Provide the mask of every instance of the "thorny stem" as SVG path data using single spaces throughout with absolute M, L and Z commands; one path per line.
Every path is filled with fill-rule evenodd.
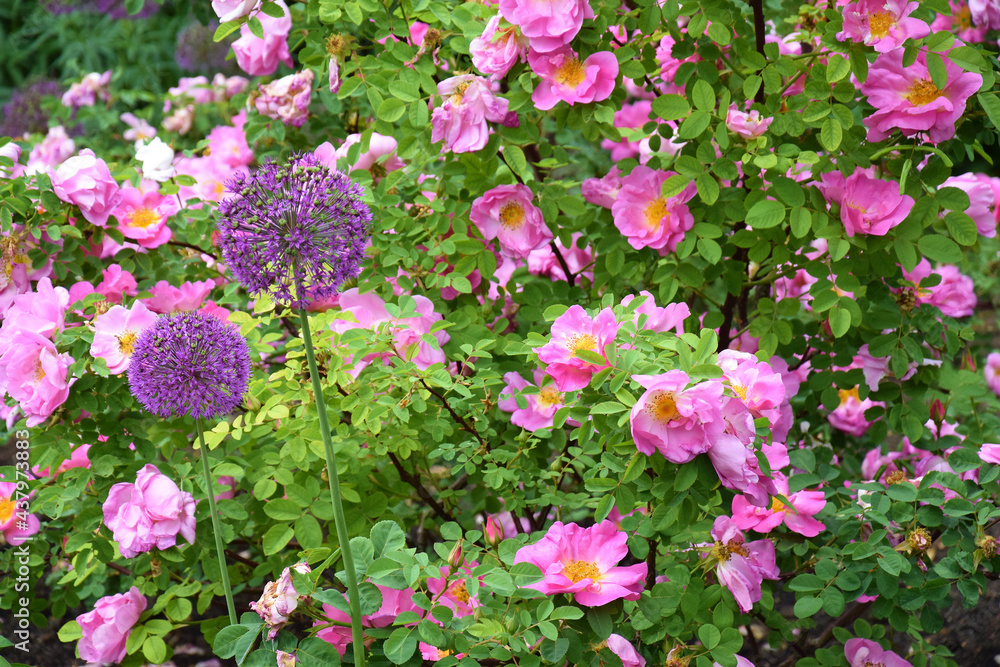
M 212 523 L 218 562 L 220 568 L 229 616 L 231 625 L 237 625 L 238 623 L 228 572 L 224 551 L 221 529 L 215 499 L 213 479 L 208 459 L 209 450 L 205 442 L 202 423 L 202 419 L 196 419 L 196 425 L 201 451 L 201 456 L 206 484 L 206 489 Z
M 355 665 L 365 667 L 365 657 L 361 621 L 360 597 L 353 558 L 340 491 L 338 474 L 326 409 L 315 356 L 307 313 L 304 308 L 298 308 L 301 325 L 301 329 L 318 412 L 320 430 L 324 446 L 330 492 L 338 541 L 341 548 L 347 582 Z

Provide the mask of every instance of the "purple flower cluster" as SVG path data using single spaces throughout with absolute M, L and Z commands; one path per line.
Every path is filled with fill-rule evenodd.
M 15 89 L 0 115 L 0 136 L 9 136 L 15 138 L 19 138 L 26 133 L 38 133 L 45 134 L 48 129 L 49 114 L 43 107 L 43 98 L 48 97 L 59 97 L 64 93 L 64 88 L 60 83 L 50 80 L 38 80 Z
M 294 157 L 284 164 L 268 162 L 248 175 L 239 175 L 226 186 L 233 195 L 221 203 L 218 227 L 223 258 L 235 278 L 252 294 L 269 293 L 277 302 L 297 308 L 334 295 L 343 281 L 358 276 L 371 233 L 372 212 L 362 200 L 363 189 L 345 175 L 324 165 L 312 153 Z
M 247 343 L 235 329 L 218 319 L 198 312 L 178 312 L 160 317 L 154 325 L 145 329 L 136 342 L 128 372 L 129 388 L 146 410 L 163 417 L 190 415 L 196 418 L 208 418 L 229 414 L 241 404 L 250 377 L 250 358 Z
M 234 40 L 231 36 L 216 43 L 213 38 L 219 23 L 213 21 L 206 25 L 195 22 L 188 25 L 177 34 L 175 54 L 175 60 L 181 69 L 191 72 L 207 72 L 212 73 L 219 72 L 234 74 L 238 71 L 233 61 L 227 61 L 226 57 Z

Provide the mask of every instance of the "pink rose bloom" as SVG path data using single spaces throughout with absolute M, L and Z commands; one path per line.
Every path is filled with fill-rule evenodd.
M 622 662 L 624 667 L 645 667 L 646 661 L 635 649 L 633 645 L 626 639 L 620 635 L 616 634 L 611 634 L 606 641 L 607 648 L 618 657 Z
M 34 427 L 43 422 L 66 401 L 72 381 L 67 382 L 68 367 L 75 361 L 68 353 L 59 354 L 52 342 L 38 333 L 22 329 L 16 331 L 8 340 L 6 347 L 0 356 L 0 395 L 6 393 L 16 402 L 27 418 L 27 427 Z
M 965 192 L 969 196 L 970 202 L 969 208 L 962 212 L 967 214 L 975 221 L 979 234 L 990 239 L 996 236 L 997 221 L 995 212 L 996 202 L 992 178 L 985 174 L 967 173 L 947 178 L 938 188 L 950 187 L 957 188 Z
M 646 390 L 632 408 L 630 416 L 632 435 L 638 450 L 649 457 L 656 449 L 669 461 L 679 464 L 690 462 L 699 454 L 707 452 L 715 441 L 720 438 L 726 427 L 721 411 L 724 386 L 718 381 L 701 382 L 689 388 L 690 377 L 682 370 L 671 370 L 658 375 L 632 375 Z
M 132 628 L 138 621 L 147 604 L 146 600 L 137 587 L 133 585 L 127 593 L 103 597 L 97 601 L 93 610 L 75 618 L 82 629 L 82 636 L 78 644 L 80 658 L 90 663 L 104 664 L 119 663 L 126 657 L 126 643 Z
M 242 128 L 220 125 L 212 129 L 208 136 L 210 155 L 213 159 L 220 161 L 231 168 L 246 167 L 254 160 L 254 155 L 247 143 L 245 133 Z
M 487 143 L 490 131 L 487 122 L 503 123 L 507 120 L 509 104 L 507 100 L 494 95 L 488 81 L 484 78 L 469 74 L 452 77 L 439 82 L 437 86 L 439 94 L 445 97 L 444 103 L 432 111 L 432 143 L 444 140 L 444 148 L 455 153 L 473 152 L 482 149 Z
M 143 191 L 127 184 L 119 190 L 120 199 L 113 213 L 118 222 L 118 228 L 126 238 L 133 239 L 142 247 L 155 248 L 169 241 L 172 237 L 172 232 L 166 221 L 180 210 L 175 196 L 163 196 L 156 190 Z
M 500 27 L 501 15 L 495 15 L 488 22 L 481 36 L 473 39 L 468 47 L 474 65 L 481 73 L 489 75 L 491 80 L 500 81 L 518 61 L 526 62 L 528 40 L 520 35 L 516 26 Z
M 743 493 L 748 501 L 757 506 L 766 506 L 770 496 L 776 492 L 773 481 L 761 471 L 755 450 L 748 444 L 753 437 L 752 428 L 752 421 L 749 421 L 747 432 L 739 435 L 728 432 L 723 433 L 712 443 L 707 453 L 714 467 L 722 485 L 726 488 Z M 734 398 L 726 402 L 731 405 Z
M 649 291 L 642 290 L 639 296 L 646 297 L 645 301 L 634 310 L 636 327 L 640 327 L 640 316 L 645 315 L 645 319 L 642 324 L 643 329 L 662 333 L 673 330 L 677 335 L 684 333 L 683 323 L 686 318 L 690 316 L 690 310 L 687 304 L 682 302 L 669 304 L 661 308 L 656 305 L 653 295 Z M 636 295 L 627 295 L 622 300 L 622 306 L 628 306 L 635 299 Z
M 718 364 L 733 391 L 748 409 L 753 417 L 767 417 L 773 425 L 779 418 L 778 409 L 786 400 L 785 388 L 781 374 L 777 373 L 768 363 L 759 361 L 755 355 L 728 349 L 720 352 L 718 356 Z
M 199 309 L 216 285 L 210 280 L 195 282 L 185 282 L 179 287 L 172 286 L 166 280 L 162 280 L 148 290 L 153 296 L 144 300 L 145 305 L 153 312 L 163 314 L 179 311 L 193 311 Z
M 592 319 L 580 305 L 573 305 L 553 322 L 550 341 L 537 350 L 539 360 L 546 365 L 546 373 L 554 379 L 554 384 L 559 391 L 576 391 L 585 387 L 595 373 L 609 365 L 597 365 L 575 355 L 578 350 L 586 350 L 604 356 L 605 346 L 613 342 L 618 330 L 618 324 L 611 309 L 606 307 Z
M 284 77 L 267 84 L 260 84 L 258 87 L 261 94 L 254 100 L 257 111 L 263 115 L 276 120 L 280 120 L 286 124 L 295 127 L 300 127 L 305 123 L 308 116 L 308 107 L 311 100 L 312 84 L 315 75 L 311 69 L 306 69 L 301 72 Z
M 105 227 L 109 216 L 117 204 L 119 188 L 104 160 L 97 158 L 91 149 L 83 149 L 78 155 L 70 158 L 49 174 L 51 179 L 53 191 L 62 201 L 79 207 L 84 218 L 96 226 Z
M 596 18 L 588 0 L 499 0 L 499 13 L 508 22 L 519 27 L 522 35 L 528 39 L 531 49 L 540 53 L 548 53 L 570 43 L 581 29 L 583 20 Z
M 190 104 L 186 105 L 178 106 L 170 115 L 165 117 L 162 122 L 162 128 L 169 132 L 175 132 L 182 135 L 187 133 L 192 127 L 194 116 L 194 106 Z
M 914 204 L 912 196 L 900 194 L 898 182 L 886 181 L 871 177 L 863 170 L 859 169 L 846 179 L 843 186 L 840 213 L 846 232 L 849 237 L 859 234 L 882 236 L 902 222 L 910 212 Z
M 656 57 L 660 65 L 660 80 L 657 87 L 662 94 L 684 94 L 684 89 L 675 83 L 678 70 L 684 63 L 697 63 L 701 58 L 696 54 L 680 59 L 674 56 L 672 51 L 676 41 L 667 33 L 660 41 L 656 50 Z
M 847 40 L 873 47 L 876 52 L 883 53 L 896 49 L 908 38 L 920 39 L 930 34 L 930 28 L 924 21 L 908 16 L 919 7 L 919 3 L 905 0 L 859 0 L 843 7 L 843 30 L 835 36 L 839 40 Z
M 824 509 L 826 503 L 824 491 L 800 491 L 789 495 L 788 479 L 780 473 L 775 473 L 773 479 L 777 492 L 787 498 L 791 503 L 791 509 L 776 498 L 765 508 L 750 503 L 744 496 L 738 495 L 734 497 L 732 505 L 733 519 L 737 527 L 743 530 L 753 529 L 761 533 L 767 533 L 784 523 L 789 529 L 806 537 L 815 537 L 825 528 L 824 524 L 812 517 Z
M 56 126 L 49 129 L 45 137 L 31 149 L 24 173 L 28 175 L 42 171 L 46 171 L 49 167 L 56 167 L 72 157 L 76 149 L 74 141 L 68 137 L 65 129 L 61 126 Z
M 565 404 L 564 396 L 552 384 L 542 387 L 545 375 L 542 370 L 536 369 L 533 376 L 535 389 L 538 389 L 537 393 L 522 394 L 526 407 L 520 408 L 515 397 L 523 390 L 531 385 L 517 372 L 509 372 L 504 375 L 505 386 L 499 396 L 498 407 L 503 411 L 512 413 L 511 418 L 512 423 L 533 432 L 542 429 L 552 427 L 555 412 Z
M 869 409 L 876 406 L 885 406 L 880 402 L 874 402 L 867 398 L 862 401 L 859 396 L 858 387 L 847 390 L 843 389 L 837 390 L 840 397 L 840 403 L 837 408 L 828 415 L 828 419 L 832 426 L 846 433 L 859 437 L 863 435 L 869 429 L 873 422 L 869 422 L 865 417 L 865 412 Z
M 359 170 L 368 170 L 376 183 L 387 173 L 404 168 L 406 164 L 396 155 L 398 144 L 395 138 L 372 132 L 370 137 L 368 150 L 359 154 L 355 162 L 349 167 L 348 171 Z M 343 144 L 332 153 L 332 159 L 323 160 L 325 164 L 333 169 L 337 169 L 337 162 L 342 159 L 347 160 L 351 146 L 361 143 L 362 134 L 355 133 L 348 136 Z M 329 143 L 327 142 L 319 147 L 316 152 L 318 156 Z
M 259 6 L 261 0 L 211 0 L 212 7 L 219 19 L 220 24 L 236 20 L 244 16 L 248 15 Z M 263 18 L 263 13 L 259 15 Z
M 432 598 L 438 603 L 451 609 L 455 617 L 472 616 L 481 603 L 471 596 L 467 587 L 466 580 L 472 576 L 472 570 L 480 564 L 476 561 L 466 562 L 454 573 L 449 576 L 449 567 L 445 566 L 440 568 L 440 577 L 427 579 L 427 586 Z
M 90 444 L 83 444 L 73 449 L 69 459 L 63 460 L 56 470 L 54 477 L 72 468 L 81 468 L 88 469 L 92 466 L 88 456 L 88 452 L 91 446 Z M 37 466 L 32 466 L 32 472 L 36 477 L 43 478 L 49 476 L 50 472 L 49 468 L 42 469 Z
M 996 352 L 992 352 L 987 357 L 986 363 L 984 367 L 984 372 L 987 385 L 995 393 L 1000 397 L 1000 353 Z
M 103 505 L 104 522 L 113 532 L 113 538 L 118 542 L 121 555 L 125 558 L 132 558 L 153 548 L 163 550 L 176 545 L 178 533 L 189 543 L 194 544 L 196 524 L 194 513 L 196 502 L 191 494 L 180 490 L 176 484 L 151 464 L 146 464 L 137 474 L 136 483 L 115 483 Z
M 21 496 L 17 495 L 17 482 L 0 482 L 0 545 L 18 546 L 40 530 L 40 522 L 34 514 L 24 514 L 26 507 L 25 502 L 27 498 L 23 497 L 24 486 L 22 486 Z
M 119 375 L 127 370 L 138 336 L 142 331 L 155 323 L 158 316 L 149 310 L 142 302 L 136 302 L 129 310 L 118 304 L 94 319 L 95 331 L 90 355 L 105 360 L 109 372 L 114 375 Z
M 731 517 L 719 516 L 715 520 L 711 534 L 716 543 L 712 553 L 718 561 L 716 572 L 720 582 L 724 586 L 732 593 L 742 613 L 747 613 L 762 596 L 761 586 L 763 579 L 777 580 L 780 573 L 776 565 L 774 544 L 767 539 L 747 543 L 742 532 Z
M 20 331 L 29 331 L 50 338 L 57 332 L 64 328 L 64 321 L 70 298 L 68 290 L 62 287 L 53 287 L 50 278 L 46 277 L 38 281 L 33 292 L 26 292 L 14 296 L 0 327 L 0 351 L 4 345 L 9 345 L 12 338 Z
M 755 110 L 748 112 L 740 111 L 734 102 L 729 109 L 725 121 L 726 127 L 732 132 L 746 139 L 751 139 L 756 138 L 764 134 L 773 121 L 773 117 L 766 118 L 762 118 L 759 111 Z
M 578 103 L 588 103 L 607 99 L 614 90 L 619 68 L 616 56 L 611 51 L 602 51 L 592 54 L 582 61 L 577 53 L 567 45 L 556 50 L 543 53 L 533 50 L 528 52 L 528 61 L 531 69 L 542 78 L 532 93 L 532 100 L 538 110 L 550 110 L 561 100 L 571 105 Z
M 590 203 L 611 210 L 617 198 L 622 185 L 622 180 L 618 166 L 613 166 L 609 172 L 603 178 L 589 178 L 582 181 L 581 189 L 584 199 Z
M 0 146 L 0 157 L 9 159 L 13 164 L 16 168 L 22 152 L 21 148 L 17 143 L 9 142 Z M 8 179 L 12 177 L 13 169 L 0 165 L 0 178 Z
M 936 145 L 954 136 L 957 122 L 964 112 L 967 100 L 978 91 L 983 82 L 982 75 L 964 71 L 943 55 L 947 76 L 946 88 L 940 91 L 932 82 L 926 63 L 926 51 L 919 52 L 916 61 L 908 67 L 903 66 L 903 49 L 895 49 L 879 56 L 869 70 L 868 77 L 860 89 L 876 111 L 863 121 L 869 127 L 867 138 L 869 142 L 881 141 L 898 129 L 908 138 L 925 132 L 929 142 Z
M 137 142 L 151 139 L 156 136 L 156 129 L 151 126 L 146 120 L 138 118 L 130 112 L 125 112 L 120 115 L 120 120 L 128 125 L 130 128 L 123 133 L 123 138 L 128 141 Z
M 198 209 L 205 201 L 219 202 L 226 196 L 225 182 L 242 173 L 248 173 L 247 167 L 230 167 L 223 160 L 212 156 L 197 158 L 180 158 L 176 164 L 177 173 L 189 175 L 196 179 L 196 183 L 192 186 L 180 186 L 180 198 L 185 201 L 195 198 L 198 202 L 188 205 Z
M 656 170 L 643 166 L 636 166 L 630 174 L 622 179 L 622 187 L 611 209 L 615 225 L 627 238 L 630 245 L 636 249 L 651 247 L 664 255 L 674 251 L 686 232 L 694 226 L 694 219 L 686 204 L 696 193 L 695 185 L 691 182 L 680 194 L 665 198 L 661 193 L 661 185 L 676 172 Z
M 290 567 L 284 568 L 278 580 L 267 583 L 259 600 L 250 604 L 250 608 L 262 618 L 269 630 L 268 639 L 273 640 L 297 607 L 299 601 L 303 596 L 294 589 L 291 577 L 292 568 L 303 575 L 311 572 L 310 566 L 303 562 Z
M 590 607 L 603 605 L 618 599 L 637 600 L 643 591 L 648 566 L 644 563 L 623 567 L 616 565 L 628 555 L 627 534 L 618 530 L 611 521 L 606 520 L 586 529 L 572 523 L 555 522 L 540 541 L 517 550 L 514 564 L 525 562 L 538 566 L 544 576 L 543 580 L 529 587 L 548 595 L 564 593 L 572 595 L 577 603 Z
M 570 272 L 575 275 L 581 275 L 593 281 L 593 271 L 584 269 L 593 264 L 594 254 L 592 248 L 581 243 L 582 234 L 578 232 L 572 235 L 572 245 L 568 249 L 556 238 L 554 242 L 566 263 Z M 528 270 L 532 275 L 543 276 L 555 281 L 567 281 L 567 277 L 550 245 L 546 245 L 529 253 L 527 260 Z
M 232 44 L 238 66 L 251 76 L 264 76 L 272 74 L 277 70 L 280 61 L 289 67 L 294 65 L 288 47 L 287 38 L 292 26 L 292 22 L 287 5 L 281 0 L 274 1 L 285 13 L 281 18 L 273 18 L 259 11 L 255 16 L 260 20 L 263 30 L 263 39 L 256 37 L 250 30 L 248 25 L 244 24 L 240 30 L 241 37 Z
M 546 245 L 554 238 L 546 225 L 540 210 L 533 203 L 533 193 L 528 186 L 521 184 L 495 186 L 473 201 L 469 217 L 486 240 L 498 239 L 502 253 L 508 257 L 523 259 L 527 258 L 530 252 Z
M 875 641 L 857 638 L 852 638 L 845 643 L 845 655 L 851 667 L 867 667 L 871 665 L 882 665 L 882 667 L 912 667 L 912 664 L 891 651 L 885 650 Z
M 981 447 L 978 453 L 979 458 L 985 462 L 1000 465 L 1000 444 L 984 443 Z
M 106 102 L 111 98 L 107 89 L 111 79 L 112 71 L 108 70 L 102 74 L 96 73 L 89 73 L 79 82 L 72 84 L 69 89 L 62 97 L 62 104 L 73 109 L 77 109 L 84 106 L 92 106 L 96 103 L 97 99 Z
M 984 26 L 973 26 L 970 4 L 964 0 L 949 0 L 951 15 L 938 14 L 931 26 L 931 32 L 950 31 L 956 34 L 959 39 L 965 42 L 979 43 L 985 40 L 988 28 Z M 1000 19 L 1000 12 L 997 17 Z
M 932 269 L 929 262 L 924 258 L 914 268 L 912 272 L 903 271 L 903 278 L 917 286 L 917 304 L 925 303 L 939 308 L 945 316 L 960 318 L 972 315 L 977 304 L 974 284 L 971 278 L 962 274 L 957 267 L 950 265 L 942 265 Z M 928 287 L 919 287 L 920 283 L 931 274 L 937 274 L 941 279 L 938 284 Z
M 361 621 L 363 627 L 372 628 L 386 627 L 392 625 L 400 614 L 407 611 L 420 612 L 412 600 L 414 592 L 412 589 L 397 590 L 376 584 L 382 596 L 382 605 L 374 614 L 362 616 Z M 345 622 L 347 626 L 331 626 L 318 631 L 316 636 L 331 644 L 342 657 L 352 640 L 349 614 L 328 604 L 323 603 L 324 615 L 331 620 Z M 322 621 L 317 621 L 316 625 L 322 625 Z
M 94 291 L 101 293 L 109 303 L 122 303 L 123 294 L 133 296 L 137 294 L 137 282 L 131 273 L 122 269 L 119 264 L 112 264 L 102 271 L 103 280 Z M 83 299 L 88 294 L 74 294 L 71 287 L 71 300 Z M 83 284 L 89 287 L 89 282 Z
M 995 0 L 969 0 L 969 7 L 972 20 L 975 25 L 985 28 L 992 29 L 1000 29 L 1000 4 Z
M 625 103 L 621 109 L 614 114 L 614 127 L 621 129 L 640 129 L 653 118 L 651 108 L 651 102 L 647 100 L 639 100 L 633 103 Z M 632 157 L 638 157 L 640 153 L 640 141 L 623 138 L 616 142 L 609 139 L 602 140 L 601 146 L 611 152 L 611 158 L 614 162 Z M 611 169 L 617 173 L 617 167 Z M 587 199 L 586 191 L 583 196 Z

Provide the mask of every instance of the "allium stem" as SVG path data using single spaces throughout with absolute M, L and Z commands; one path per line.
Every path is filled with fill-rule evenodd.
M 214 494 L 214 482 L 208 459 L 209 450 L 205 442 L 201 419 L 195 419 L 201 450 L 201 456 L 207 488 L 207 493 L 215 540 L 217 557 L 220 569 L 231 625 L 237 625 L 238 623 L 224 552 L 221 529 Z
M 349 607 L 351 611 L 351 626 L 355 665 L 364 667 L 365 659 L 361 620 L 360 598 L 355 569 L 341 496 L 337 468 L 319 374 L 316 362 L 307 311 L 299 308 L 298 312 L 301 322 L 301 329 L 318 412 L 320 430 L 323 441 L 328 472 L 328 478 L 337 536 L 341 549 L 347 582 Z

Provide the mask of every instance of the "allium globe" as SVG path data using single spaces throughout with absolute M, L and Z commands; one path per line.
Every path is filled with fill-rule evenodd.
M 217 318 L 198 312 L 178 312 L 162 317 L 140 334 L 135 345 L 128 371 L 129 388 L 146 410 L 163 417 L 190 415 L 196 418 L 210 418 L 228 414 L 239 406 L 245 393 L 250 375 L 250 358 L 248 345 L 239 332 Z
M 240 174 L 226 186 L 235 196 L 222 201 L 218 226 L 223 257 L 234 277 L 252 294 L 268 293 L 278 302 L 298 308 L 334 295 L 343 282 L 358 275 L 371 232 L 372 212 L 362 200 L 363 190 L 345 175 L 324 165 L 310 153 L 292 158 L 286 165 L 268 162 L 248 175 Z

